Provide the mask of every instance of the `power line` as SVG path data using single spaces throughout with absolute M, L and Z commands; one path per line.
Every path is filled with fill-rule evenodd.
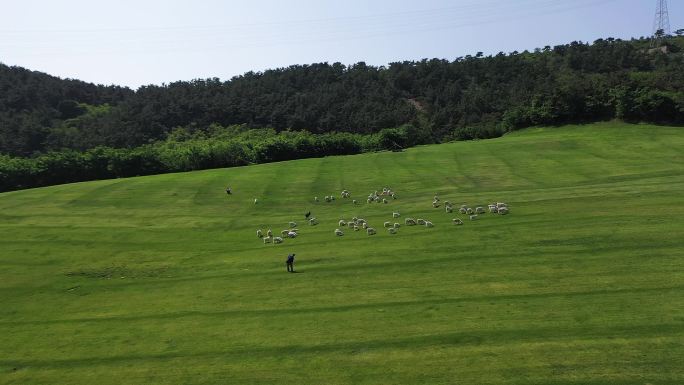
M 524 6 L 526 1 L 535 7 L 535 2 L 542 2 L 555 3 L 551 0 L 519 0 L 515 3 L 506 3 L 502 4 L 494 0 L 475 1 L 471 3 L 458 6 L 389 12 L 374 14 L 302 19 L 247 23 L 220 25 L 196 25 L 153 27 L 124 27 L 69 29 L 18 29 L 6 30 L 0 29 L 0 34 L 34 34 L 57 33 L 73 33 L 77 34 L 101 32 L 162 32 L 179 31 L 183 32 L 194 31 L 222 31 L 238 29 L 274 26 L 284 27 L 293 25 L 298 26 L 310 24 L 328 24 L 335 21 L 347 23 L 352 23 L 358 21 L 365 23 L 379 21 L 383 19 L 400 17 L 443 16 L 447 13 L 461 13 L 486 10 L 490 11 L 499 9 L 506 6 L 517 8 Z
M 109 40 L 109 45 L 102 45 L 103 37 L 96 32 L 67 37 L 57 46 L 47 38 L 39 42 L 15 38 L 13 42 L 0 43 L 0 46 L 28 51 L 26 56 L 45 55 L 79 55 L 106 54 L 112 52 L 123 52 L 147 54 L 205 51 L 219 49 L 282 46 L 322 43 L 337 43 L 372 38 L 396 37 L 401 35 L 450 30 L 507 21 L 518 21 L 530 17 L 541 17 L 609 3 L 618 0 L 580 0 L 573 4 L 560 3 L 555 0 L 521 0 L 515 3 L 505 3 L 494 9 L 489 8 L 495 3 L 482 2 L 479 7 L 471 7 L 468 12 L 462 12 L 468 8 L 460 7 L 424 10 L 412 13 L 396 12 L 379 15 L 356 16 L 338 19 L 345 20 L 344 24 L 328 25 L 319 21 L 331 19 L 308 19 L 309 25 L 295 23 L 287 30 L 276 30 L 242 29 L 248 24 L 218 27 L 209 27 L 205 30 L 186 29 L 182 27 L 174 33 L 168 30 L 152 36 L 141 36 L 132 30 L 120 29 L 118 38 Z M 227 35 L 225 28 L 239 27 Z M 293 22 L 282 20 L 283 24 Z M 200 40 L 204 44 L 196 44 Z

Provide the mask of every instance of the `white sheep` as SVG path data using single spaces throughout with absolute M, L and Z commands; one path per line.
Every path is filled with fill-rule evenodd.
M 367 229 L 369 227 L 367 223 L 365 222 L 362 223 L 362 228 Z
M 353 228 L 354 231 L 359 231 L 360 229 L 361 228 L 357 225 L 354 225 Z
M 313 225 L 317 225 L 318 224 L 318 220 L 314 217 L 313 217 L 309 219 L 309 224 L 313 226 Z
M 377 233 L 375 229 L 371 227 L 369 227 L 365 230 L 367 231 L 367 235 L 375 235 Z
M 471 215 L 473 215 L 474 214 L 474 210 L 471 208 L 467 208 L 466 210 L 466 214 Z
M 345 234 L 341 231 L 343 230 L 337 229 L 336 228 L 334 232 L 336 236 L 342 236 Z
M 263 237 L 262 240 L 263 238 L 263 243 L 266 244 L 266 243 L 270 243 L 272 239 L 271 237 Z
M 401 226 L 400 223 L 394 223 L 393 226 L 396 230 L 397 229 Z
M 439 202 L 438 201 L 440 200 L 438 196 L 436 195 L 435 194 L 433 201 Z
M 476 207 L 475 209 L 475 213 L 477 214 L 481 214 L 485 213 L 485 209 L 482 207 Z
M 297 223 L 295 222 L 290 221 L 289 223 L 289 227 L 292 228 L 293 228 L 297 227 Z
M 455 224 L 453 225 L 463 225 L 463 221 L 462 220 L 458 218 L 454 218 L 453 220 L 452 218 L 452 222 Z
M 498 209 L 496 205 L 489 204 L 491 205 L 488 205 L 489 212 L 492 213 L 497 213 L 498 211 Z
M 426 221 L 424 219 L 420 219 L 420 218 L 416 220 L 416 223 L 419 225 L 425 225 Z
M 509 211 L 507 207 L 500 207 L 499 209 L 498 207 L 498 212 L 500 215 L 504 215 L 508 214 Z
M 254 198 L 254 204 L 257 204 L 258 203 L 258 199 L 256 198 Z
M 392 216 L 394 217 L 392 218 L 396 218 L 400 217 L 400 213 L 396 212 L 393 212 Z
M 281 232 L 282 237 L 283 236 L 285 236 L 291 231 L 287 229 L 283 230 Z
M 393 199 L 397 199 L 397 197 L 395 193 L 392 193 L 391 196 Z
M 460 213 L 462 214 L 466 214 L 467 212 L 467 208 L 465 207 L 461 207 L 459 210 Z
M 437 201 L 433 201 L 432 204 L 433 208 L 438 208 L 440 207 L 440 203 Z
M 286 234 L 289 238 L 296 238 L 298 234 L 298 233 L 294 231 L 291 231 Z
M 357 204 L 358 204 L 357 200 L 355 199 L 351 201 L 353 202 L 352 203 L 356 205 Z
M 417 225 L 415 219 L 411 218 L 405 218 L 405 224 L 409 226 Z
M 478 215 L 470 215 L 469 218 L 471 220 L 476 220 L 478 219 Z
M 258 238 L 262 238 L 263 237 L 262 232 L 261 228 L 260 230 L 259 228 L 256 232 Z
M 272 237 L 273 235 L 272 230 L 270 229 L 267 230 L 267 235 L 268 237 Z
M 388 221 L 385 221 L 383 225 L 385 228 L 392 227 L 392 223 Z
M 373 202 L 373 199 L 372 198 L 368 198 L 367 201 L 368 205 L 369 204 Z
M 274 244 L 278 244 L 283 242 L 283 238 L 279 237 L 275 237 L 274 239 L 273 237 L 273 242 Z
M 425 221 L 425 226 L 429 228 L 434 227 L 434 224 L 430 221 Z
M 317 202 L 319 202 L 319 198 L 316 196 L 315 198 L 314 196 L 314 201 Z
M 448 213 L 452 213 L 453 211 L 453 210 L 452 206 L 445 206 L 445 212 Z
M 341 219 L 340 221 L 339 219 L 338 225 L 341 227 L 346 226 L 346 222 L 345 221 Z
M 397 229 L 395 228 L 388 228 L 388 232 L 391 234 L 395 234 L 397 233 Z

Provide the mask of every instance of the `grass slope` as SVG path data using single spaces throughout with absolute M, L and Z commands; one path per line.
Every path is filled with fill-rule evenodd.
M 0 194 L 0 383 L 7 384 L 272 384 L 684 384 L 684 132 L 679 128 L 612 124 L 526 130 L 499 139 L 420 147 L 403 152 L 324 158 L 228 169 L 84 183 Z M 379 228 L 393 211 L 434 221 L 435 229 L 402 227 L 395 237 L 382 230 L 374 237 L 348 231 L 343 238 L 332 235 L 339 217 L 362 216 Z M 433 194 L 456 203 L 509 202 L 510 216 L 486 216 L 457 228 L 449 223 L 454 216 L 430 207 Z M 322 221 L 318 227 L 300 226 L 302 235 L 281 245 L 264 245 L 255 237 L 255 229 L 269 227 L 278 232 L 309 209 Z M 387 205 L 365 203 L 367 193 L 388 185 L 397 191 L 399 199 Z M 353 207 L 350 200 L 313 204 L 312 197 L 338 193 L 344 187 L 364 203 Z M 289 252 L 297 253 L 297 274 L 285 273 L 284 259 Z M 229 182 L 236 193 L 228 198 L 222 190 Z

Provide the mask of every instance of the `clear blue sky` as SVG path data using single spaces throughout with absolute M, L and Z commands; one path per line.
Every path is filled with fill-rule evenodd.
M 480 51 L 486 54 L 529 49 L 579 40 L 592 41 L 600 37 L 630 38 L 651 35 L 656 0 L 341 0 L 337 1 L 307 0 L 294 1 L 276 0 L 229 1 L 211 0 L 121 0 L 105 2 L 89 0 L 23 0 L 3 2 L 0 6 L 0 62 L 10 65 L 17 65 L 63 77 L 76 78 L 96 83 L 125 85 L 135 88 L 141 85 L 211 77 L 226 79 L 250 70 L 256 71 L 290 65 L 325 61 L 349 64 L 361 61 L 377 65 L 398 61 L 437 57 L 451 59 Z M 669 0 L 671 29 L 684 28 L 684 0 Z

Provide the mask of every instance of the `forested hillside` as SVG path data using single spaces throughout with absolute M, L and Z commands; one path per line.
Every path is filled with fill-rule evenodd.
M 616 119 L 677 125 L 684 123 L 684 36 L 667 38 L 665 49 L 649 49 L 649 40 L 599 40 L 591 44 L 577 42 L 520 53 L 466 56 L 452 61 L 438 59 L 396 63 L 376 68 L 362 63 L 351 65 L 318 63 L 245 74 L 224 82 L 210 79 L 142 87 L 137 90 L 62 79 L 16 67 L 0 66 L 0 191 L 77 181 L 211 168 L 386 149 L 399 149 L 419 144 L 449 140 L 495 137 L 522 127 Z
M 60 129 L 66 126 L 75 118 L 83 118 L 88 106 L 99 106 L 118 105 L 125 99 L 135 94 L 130 89 L 114 86 L 107 87 L 95 85 L 78 80 L 62 79 L 42 73 L 28 70 L 20 67 L 8 67 L 0 62 L 0 153 L 15 155 L 26 155 L 54 148 L 49 141 L 57 136 Z M 83 135 L 82 131 L 75 135 Z
M 612 118 L 674 124 L 684 122 L 684 63 L 682 52 L 684 37 L 672 37 L 667 43 L 670 53 L 649 53 L 647 40 L 624 41 L 613 39 L 599 40 L 591 44 L 577 42 L 520 53 L 467 56 L 450 61 L 439 59 L 394 63 L 379 68 L 361 63 L 351 65 L 320 63 L 269 70 L 262 73 L 250 72 L 226 81 L 210 79 L 142 87 L 136 91 L 115 86 L 105 87 L 74 80 L 64 80 L 22 68 L 0 65 L 0 152 L 14 156 L 24 156 L 64 148 L 82 150 L 98 146 L 133 147 L 165 139 L 174 128 L 183 127 L 190 133 L 205 129 L 213 123 L 225 126 L 239 124 L 263 128 L 305 130 L 314 133 L 337 131 L 365 134 L 410 123 L 430 133 L 431 140 L 498 136 L 507 130 L 531 125 L 603 120 Z

